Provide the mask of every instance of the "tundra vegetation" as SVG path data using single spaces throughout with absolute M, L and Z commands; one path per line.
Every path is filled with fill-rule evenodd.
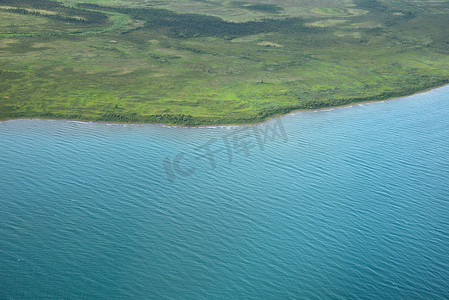
M 298 109 L 314 109 L 401 96 L 449 83 L 449 0 L 416 1 L 412 0 L 298 0 L 294 1 L 256 0 L 235 1 L 221 0 L 59 0 L 0 0 L 0 119 L 23 118 L 53 118 L 104 121 L 158 123 L 192 125 L 253 123 Z

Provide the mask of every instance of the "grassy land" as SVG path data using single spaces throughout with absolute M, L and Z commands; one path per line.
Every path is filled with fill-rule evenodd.
M 262 0 L 232 1 L 210 0 L 182 1 L 66 0 L 57 2 L 48 0 L 0 0 L 0 119 L 31 117 L 105 121 L 162 123 L 192 125 L 242 123 L 259 122 L 269 117 L 298 109 L 319 108 L 406 95 L 449 82 L 449 1 L 363 0 L 276 1 Z

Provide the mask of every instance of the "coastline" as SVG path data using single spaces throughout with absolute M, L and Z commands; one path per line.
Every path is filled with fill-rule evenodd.
M 73 119 L 67 118 L 23 117 L 3 119 L 0 119 L 0 124 L 12 120 L 49 120 L 72 121 L 91 123 L 103 123 L 109 124 L 124 125 L 128 124 L 133 125 L 154 125 L 171 127 L 196 128 L 218 127 L 225 126 L 244 126 L 259 125 L 278 117 L 286 116 L 298 112 L 308 112 L 319 111 L 342 108 L 354 106 L 354 105 L 365 104 L 381 102 L 410 97 L 416 95 L 426 93 L 444 87 L 449 86 L 449 82 L 444 84 L 431 87 L 405 95 L 373 100 L 357 101 L 341 105 L 320 107 L 318 108 L 305 108 L 293 109 L 285 113 L 269 115 L 262 120 L 251 123 L 226 123 L 189 125 L 185 124 L 178 124 L 150 122 L 123 122 L 103 120 L 93 120 Z

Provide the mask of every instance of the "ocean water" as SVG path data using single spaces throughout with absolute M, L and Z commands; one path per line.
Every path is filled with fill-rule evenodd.
M 449 299 L 449 85 L 432 91 L 400 99 L 321 111 L 299 112 L 255 126 L 187 128 L 152 125 L 130 125 L 48 120 L 13 120 L 0 123 L 0 299 L 375 299 Z

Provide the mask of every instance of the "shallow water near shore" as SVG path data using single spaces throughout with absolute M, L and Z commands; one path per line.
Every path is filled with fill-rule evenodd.
M 12 120 L 0 123 L 0 299 L 174 299 L 292 298 L 445 299 L 449 291 L 449 85 L 428 92 L 394 100 L 319 111 L 298 112 L 257 125 L 188 128 L 154 125 L 116 124 L 47 120 Z

